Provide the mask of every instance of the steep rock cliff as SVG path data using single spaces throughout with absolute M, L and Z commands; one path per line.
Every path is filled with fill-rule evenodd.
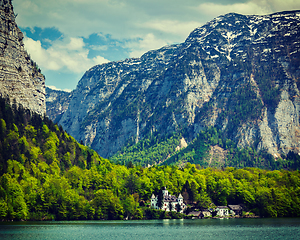
M 4 97 L 9 97 L 12 103 L 15 102 L 22 105 L 27 108 L 42 115 L 46 113 L 45 92 L 45 79 L 35 63 L 30 58 L 30 57 L 24 48 L 23 39 L 23 35 L 15 21 L 15 16 L 11 0 L 0 0 L 0 95 Z
M 163 134 L 188 129 L 190 141 L 206 126 L 215 126 L 223 130 L 226 136 L 237 142 L 240 147 L 254 146 L 258 149 L 266 149 L 275 156 L 293 151 L 298 153 L 300 145 L 299 111 L 300 43 L 300 12 L 294 11 L 262 16 L 246 16 L 233 13 L 221 16 L 194 30 L 188 37 L 184 43 L 165 47 L 145 53 L 141 58 L 109 63 L 95 66 L 86 72 L 75 89 L 69 96 L 68 106 L 65 111 L 60 113 L 59 123 L 78 140 L 90 145 L 103 156 L 111 156 L 129 142 L 138 141 L 148 134 L 156 132 Z M 53 120 L 58 114 L 49 115 Z
M 65 112 L 69 105 L 69 102 L 71 98 L 71 94 L 72 93 L 61 90 L 55 90 L 48 87 L 46 87 L 46 113 L 47 116 L 55 116 L 54 120 L 52 121 L 59 122 L 61 115 Z

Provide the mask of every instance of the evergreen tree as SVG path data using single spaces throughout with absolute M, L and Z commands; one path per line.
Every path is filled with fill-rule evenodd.
M 169 203 L 169 211 L 172 211 L 173 209 L 173 205 L 171 201 Z
M 178 203 L 176 205 L 176 211 L 179 213 L 182 209 L 181 205 Z
M 164 197 L 162 189 L 160 189 L 158 195 L 158 200 L 157 205 L 160 210 L 163 206 L 164 201 Z

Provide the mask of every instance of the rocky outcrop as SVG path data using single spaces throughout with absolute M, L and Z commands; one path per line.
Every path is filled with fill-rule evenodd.
M 157 132 L 164 134 L 185 130 L 185 138 L 189 143 L 204 127 L 213 126 L 222 129 L 225 135 L 236 142 L 240 147 L 253 146 L 259 149 L 266 149 L 275 156 L 286 154 L 290 151 L 299 152 L 299 122 L 300 32 L 300 12 L 294 11 L 262 16 L 247 16 L 231 13 L 217 18 L 193 31 L 184 43 L 165 47 L 145 53 L 141 58 L 108 63 L 95 66 L 86 72 L 70 96 L 67 109 L 60 114 L 59 123 L 78 140 L 90 145 L 104 157 L 114 154 L 129 142 L 137 142 L 145 136 Z M 59 115 L 53 114 L 50 118 L 54 119 Z
M 46 87 L 46 107 L 47 105 L 46 111 L 46 115 L 49 116 L 56 116 L 56 118 L 52 120 L 59 123 L 60 118 L 62 115 L 67 109 L 69 105 L 69 101 L 71 98 L 71 94 L 72 93 L 61 90 L 55 90 L 48 87 Z
M 23 39 L 23 35 L 15 21 L 15 16 L 11 0 L 0 0 L 0 95 L 3 97 L 8 97 L 12 103 L 22 104 L 24 107 L 29 109 L 42 115 L 46 113 L 45 90 L 45 79 L 38 67 L 30 58 L 30 57 L 24 48 Z
M 176 148 L 175 151 L 179 151 L 187 147 L 188 145 L 185 140 L 184 138 L 181 138 L 179 142 L 179 144 Z
M 217 146 L 210 146 L 209 154 L 208 165 L 209 167 L 224 166 L 226 158 L 227 158 L 227 151 L 220 147 L 216 145 Z

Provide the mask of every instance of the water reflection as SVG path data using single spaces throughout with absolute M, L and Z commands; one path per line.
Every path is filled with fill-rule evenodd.
M 28 239 L 32 240 L 37 239 L 124 239 L 136 239 L 140 240 L 145 239 L 162 239 L 166 240 L 171 239 L 226 239 L 258 239 L 262 238 L 273 239 L 297 239 L 300 235 L 300 218 L 292 219 L 214 219 L 186 220 L 180 219 L 176 220 L 172 219 L 139 221 L 68 221 L 58 222 L 20 222 L 0 223 L 0 239 Z

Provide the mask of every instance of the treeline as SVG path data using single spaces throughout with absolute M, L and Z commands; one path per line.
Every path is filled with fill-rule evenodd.
M 172 195 L 182 194 L 186 203 L 192 207 L 205 208 L 213 205 L 244 204 L 247 209 L 258 215 L 266 217 L 275 217 L 300 216 L 300 171 L 272 171 L 253 168 L 236 169 L 228 167 L 223 170 L 212 168 L 203 169 L 201 165 L 187 163 L 184 167 L 172 166 L 161 166 L 145 168 L 131 164 L 127 166 L 114 164 L 98 156 L 96 152 L 78 143 L 58 126 L 47 119 L 31 113 L 20 107 L 11 107 L 2 99 L 0 103 L 1 138 L 0 145 L 1 170 L 0 181 L 0 219 L 7 220 L 31 220 L 124 219 L 178 218 L 183 216 L 176 213 L 167 213 L 149 209 L 149 201 L 152 194 L 158 194 L 161 187 L 166 187 Z M 217 141 L 214 136 L 212 140 Z
M 101 171 L 94 166 L 89 169 L 82 169 L 77 166 L 72 167 L 63 173 L 57 166 L 49 165 L 44 162 L 37 164 L 32 163 L 28 169 L 15 160 L 9 160 L 7 173 L 3 174 L 0 179 L 0 218 L 6 220 L 49 220 L 54 219 L 58 220 L 113 219 L 140 219 L 178 217 L 175 213 L 169 215 L 163 212 L 159 212 L 149 209 L 149 201 L 152 193 L 158 194 L 159 190 L 164 186 L 168 188 L 170 193 L 176 195 L 182 193 L 185 202 L 189 205 L 198 209 L 210 207 L 214 205 L 244 204 L 246 209 L 262 217 L 300 217 L 300 175 L 299 171 L 276 170 L 272 171 L 253 168 L 246 168 L 242 169 L 228 168 L 221 170 L 209 168 L 199 169 L 199 165 L 187 164 L 182 170 L 175 166 L 166 166 L 146 168 L 136 167 L 130 168 L 120 165 L 111 165 L 111 170 Z

